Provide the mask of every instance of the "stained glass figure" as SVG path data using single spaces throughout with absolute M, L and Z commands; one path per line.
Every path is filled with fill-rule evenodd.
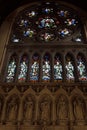
M 67 19 L 65 22 L 66 25 L 67 23 L 67 26 L 76 26 L 78 22 L 77 20 L 73 18 L 74 19 Z
M 17 43 L 21 40 L 20 39 L 16 37 L 17 36 L 13 34 L 12 38 L 12 42 Z
M 24 19 L 21 19 L 18 23 L 20 27 L 24 27 L 22 26 L 27 27 L 29 25 L 29 21 Z
M 17 61 L 16 63 L 17 58 L 15 54 L 11 56 L 8 66 L 7 71 L 6 82 L 13 82 L 15 79 L 16 68 L 17 66 Z
M 66 10 L 67 11 L 61 10 L 59 12 L 58 10 L 58 15 L 62 17 L 67 17 L 69 14 L 70 13 Z
M 75 77 L 74 76 L 74 68 L 73 61 L 70 56 L 67 56 L 66 59 L 66 67 L 65 65 L 66 71 L 66 77 L 67 81 L 74 81 Z
M 36 53 L 35 53 L 32 58 L 32 62 L 30 72 L 30 80 L 33 81 L 38 81 L 39 79 L 39 55 Z
M 25 82 L 26 80 L 28 67 L 28 56 L 27 55 L 23 55 L 21 60 L 20 63 L 20 68 L 18 77 L 18 81 L 21 82 Z
M 25 15 L 28 16 L 31 18 L 35 16 L 36 16 L 36 12 L 32 10 L 32 11 L 29 12 Z
M 31 37 L 29 38 L 33 37 L 34 33 L 35 35 L 35 30 L 31 30 L 29 27 L 27 30 L 23 32 L 23 35 L 26 37 Z
M 56 28 L 57 26 L 53 18 L 47 17 L 45 18 L 40 18 L 38 23 L 37 21 L 36 24 L 38 24 L 38 27 L 41 28 Z M 60 24 L 58 22 L 57 20 L 57 24 Z
M 53 8 L 44 8 L 43 7 L 42 12 L 48 14 L 53 12 Z
M 50 56 L 47 52 L 47 55 L 46 53 L 43 59 L 42 73 L 42 80 L 45 81 L 50 81 L 51 75 L 51 69 L 50 60 Z
M 70 29 L 64 28 L 66 29 L 60 29 L 58 33 L 59 33 L 59 35 L 63 38 L 67 36 L 70 36 L 72 32 L 73 31 L 68 30 Z
M 81 32 L 80 34 L 79 34 L 71 39 L 73 40 L 73 41 L 81 43 L 83 40 Z
M 54 59 L 54 80 L 58 81 L 59 79 L 61 82 L 62 78 L 62 71 L 63 73 L 62 66 L 60 56 L 61 55 L 57 54 L 56 55 Z
M 41 33 L 39 39 L 43 41 L 47 42 L 51 41 L 55 39 L 55 35 L 54 34 L 49 32 L 44 32 L 46 33 Z
M 77 65 L 79 76 L 79 80 L 82 81 L 86 81 L 87 79 L 87 73 L 85 63 L 85 61 L 82 55 L 79 54 L 77 57 Z

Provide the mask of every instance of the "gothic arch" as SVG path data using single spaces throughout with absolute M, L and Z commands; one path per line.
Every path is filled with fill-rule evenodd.
M 23 120 L 25 121 L 29 121 L 30 125 L 33 121 L 34 123 L 35 117 L 36 103 L 36 99 L 35 98 L 32 94 L 28 94 L 28 96 L 27 94 L 23 100 Z
M 16 122 L 18 117 L 19 107 L 20 99 L 19 101 L 19 96 L 18 96 L 15 94 L 11 96 L 7 99 L 6 105 L 5 116 L 6 121 L 11 122 Z
M 86 119 L 86 114 L 85 116 L 86 111 L 87 107 L 86 109 L 86 104 L 84 98 L 78 95 L 75 95 L 72 100 L 72 105 L 74 118 L 76 121 L 81 120 L 85 121 L 84 120 Z
M 50 96 L 46 94 L 45 94 L 41 96 L 39 100 L 39 114 L 38 112 L 39 116 L 39 121 L 40 119 L 39 123 L 42 124 L 50 124 L 52 119 L 52 109 L 51 111 L 52 105 L 52 100 Z

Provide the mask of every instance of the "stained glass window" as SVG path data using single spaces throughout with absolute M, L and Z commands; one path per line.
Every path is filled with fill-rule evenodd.
M 28 37 L 32 38 L 34 36 L 35 32 L 35 30 L 28 28 L 28 29 L 23 31 L 23 35 L 26 37 Z
M 56 54 L 54 58 L 54 80 L 58 81 L 59 79 L 61 81 L 63 79 L 62 74 L 63 70 L 62 67 L 61 58 L 59 54 Z
M 62 39 L 63 38 L 64 38 L 71 35 L 72 33 L 72 31 L 70 29 L 66 28 L 62 29 L 59 29 L 58 33 Z
M 28 56 L 27 55 L 23 55 L 20 62 L 20 67 L 18 68 L 20 68 L 18 77 L 18 81 L 21 82 L 25 82 L 26 80 L 28 67 Z
M 66 58 L 66 67 L 65 65 L 66 71 L 66 77 L 67 81 L 74 81 L 75 77 L 74 76 L 74 70 L 75 72 L 74 67 L 73 60 L 71 56 L 69 55 L 67 55 Z
M 30 80 L 33 81 L 38 81 L 39 79 L 39 61 L 40 59 L 38 54 L 36 53 L 35 53 L 32 58 L 30 72 Z
M 39 34 L 39 39 L 42 41 L 49 42 L 54 40 L 56 36 L 55 35 L 55 34 L 51 32 L 52 33 L 48 32 L 43 32 Z
M 79 32 L 80 29 L 81 31 L 81 22 L 79 18 L 76 14 L 76 12 L 72 9 L 65 7 L 65 5 L 61 5 L 56 3 L 57 2 L 49 2 L 49 4 L 42 2 L 41 4 L 34 6 L 36 7 L 30 6 L 32 7 L 27 7 L 27 8 L 20 12 L 16 18 L 15 23 L 15 27 L 13 29 L 13 34 L 16 34 L 13 39 L 12 41 L 13 43 L 17 42 L 22 43 L 20 42 L 25 43 L 26 39 L 26 37 L 32 38 L 32 40 L 40 42 L 39 38 L 40 39 L 45 43 L 46 41 L 46 43 L 50 41 L 50 42 L 54 40 L 64 40 L 61 38 L 64 38 L 71 37 L 67 40 L 71 41 L 69 40 L 73 41 L 73 36 L 75 36 L 76 30 L 77 28 L 77 35 Z M 77 38 L 74 39 L 74 41 L 79 42 L 82 40 L 77 36 Z M 22 38 L 23 37 L 21 42 L 19 36 L 19 34 Z M 57 37 L 55 37 L 55 34 L 57 34 Z M 18 31 L 17 35 L 16 32 L 16 31 Z M 39 33 L 40 35 L 38 35 Z M 38 37 L 40 36 L 40 38 Z M 58 45 L 58 42 L 57 43 Z
M 7 70 L 6 82 L 13 82 L 15 80 L 15 76 L 17 64 L 17 58 L 16 54 L 13 54 L 10 59 Z
M 72 41 L 79 43 L 82 43 L 83 39 L 82 32 L 79 32 L 79 33 L 75 35 L 72 39 Z
M 86 68 L 85 61 L 84 57 L 80 54 L 78 54 L 77 59 L 77 65 L 79 76 L 79 80 L 82 81 L 86 81 L 87 79 L 87 73 Z
M 42 71 L 42 80 L 45 81 L 50 81 L 51 77 L 51 70 L 50 59 L 50 55 L 47 53 L 46 53 L 43 58 L 43 62 Z

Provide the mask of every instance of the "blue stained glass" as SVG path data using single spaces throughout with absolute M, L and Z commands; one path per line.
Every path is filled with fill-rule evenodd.
M 69 26 L 76 26 L 78 22 L 78 21 L 75 20 L 77 19 L 68 19 L 64 22 Z
M 83 81 L 87 80 L 87 73 L 85 64 L 84 60 L 82 56 L 78 55 L 77 61 L 77 65 L 79 76 L 79 80 Z
M 20 65 L 20 69 L 18 77 L 18 81 L 21 82 L 25 82 L 26 80 L 27 73 L 28 67 L 28 58 L 25 54 L 22 58 Z
M 23 35 L 26 37 L 31 37 L 29 38 L 33 37 L 34 33 L 35 35 L 35 31 L 30 29 L 31 28 L 27 29 L 27 30 L 23 32 Z
M 60 29 L 59 32 L 58 32 L 61 37 L 70 36 L 71 35 L 71 31 L 69 29 L 65 28 L 66 29 Z
M 62 71 L 62 65 L 60 59 L 60 58 L 57 54 L 54 60 L 54 80 L 62 80 L 62 73 L 63 69 Z
M 11 58 L 10 62 L 9 62 L 7 71 L 6 82 L 13 82 L 15 77 L 16 67 L 17 67 L 16 63 L 16 59 L 14 54 Z
M 53 12 L 53 8 L 46 8 L 41 10 L 43 11 L 41 12 L 48 14 L 52 12 Z
M 25 26 L 23 27 L 27 27 L 29 25 L 29 21 L 27 20 L 22 19 L 19 23 L 19 26 L 21 27 Z
M 38 27 L 41 28 L 53 28 L 57 27 L 55 22 L 54 19 L 48 17 L 46 18 L 40 18 L 38 23 L 37 21 L 36 24 L 38 24 Z M 58 20 L 57 23 L 58 25 Z
M 65 69 L 66 67 L 66 77 L 68 81 L 74 81 L 75 77 L 74 76 L 74 67 L 72 63 L 72 61 L 70 57 L 67 57 L 66 64 Z
M 50 62 L 50 58 L 49 54 L 46 54 L 44 57 L 43 61 L 42 72 L 42 79 L 45 81 L 49 81 L 51 76 L 50 77 L 51 69 Z
M 32 63 L 30 73 L 30 80 L 33 81 L 38 81 L 39 79 L 39 58 L 38 54 L 34 54 L 34 56 L 32 58 Z
M 58 13 L 59 16 L 64 17 L 68 16 L 69 14 L 69 12 L 68 11 L 60 10 Z

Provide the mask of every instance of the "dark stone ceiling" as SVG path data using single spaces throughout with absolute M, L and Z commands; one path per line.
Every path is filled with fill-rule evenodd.
M 21 5 L 25 4 L 37 1 L 42 1 L 40 0 L 0 0 L 0 25 L 9 13 L 10 14 L 13 10 L 14 10 L 20 6 L 23 6 Z M 82 9 L 82 10 L 87 12 L 87 6 L 86 1 L 78 0 L 60 0 L 60 1 L 66 2 L 70 4 L 72 4 Z M 55 1 L 57 0 L 53 0 Z

